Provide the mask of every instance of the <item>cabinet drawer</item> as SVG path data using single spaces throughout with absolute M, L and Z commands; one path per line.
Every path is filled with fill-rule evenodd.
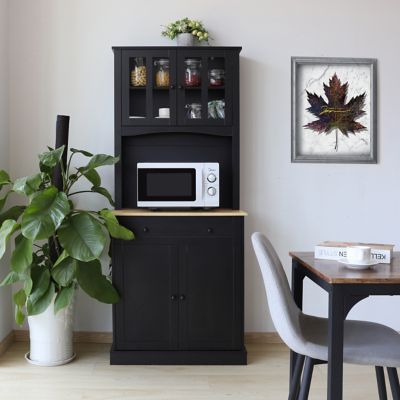
M 121 224 L 132 230 L 135 233 L 136 239 L 143 239 L 147 237 L 178 236 L 186 237 L 187 236 L 233 236 L 235 220 L 239 220 L 241 218 L 233 217 L 118 217 Z

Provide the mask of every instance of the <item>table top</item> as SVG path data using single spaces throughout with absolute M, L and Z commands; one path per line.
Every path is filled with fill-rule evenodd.
M 207 210 L 197 209 L 199 210 L 181 210 L 161 211 L 155 210 L 155 211 L 143 208 L 138 208 L 134 209 L 118 209 L 113 211 L 114 215 L 118 216 L 149 217 L 175 217 L 179 216 L 190 217 L 210 217 L 208 216 L 217 217 L 243 217 L 248 215 L 246 211 L 240 210 L 226 209 L 218 208 Z
M 378 264 L 366 270 L 352 270 L 348 268 L 343 264 L 337 261 L 314 259 L 314 252 L 290 252 L 289 255 L 294 259 L 301 263 L 304 267 L 317 276 L 328 283 L 335 284 L 400 284 L 400 252 L 394 252 L 391 263 L 389 264 Z

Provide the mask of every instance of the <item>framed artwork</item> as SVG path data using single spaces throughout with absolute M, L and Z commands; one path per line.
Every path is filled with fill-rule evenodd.
M 377 163 L 377 120 L 376 89 L 377 59 L 343 58 L 324 58 L 292 57 L 292 162 L 349 163 Z

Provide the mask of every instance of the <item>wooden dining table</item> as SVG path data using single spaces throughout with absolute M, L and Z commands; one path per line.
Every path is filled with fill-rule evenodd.
M 394 252 L 391 264 L 378 264 L 366 270 L 356 270 L 350 269 L 338 261 L 315 259 L 313 252 L 290 252 L 289 254 L 292 258 L 292 293 L 297 306 L 302 310 L 303 296 L 303 282 L 306 277 L 328 292 L 329 297 L 328 328 L 328 375 L 327 400 L 342 400 L 343 396 L 343 339 L 344 321 L 352 307 L 362 300 L 370 296 L 381 295 L 400 295 L 400 252 Z M 297 354 L 291 351 L 290 379 L 293 375 L 294 365 Z

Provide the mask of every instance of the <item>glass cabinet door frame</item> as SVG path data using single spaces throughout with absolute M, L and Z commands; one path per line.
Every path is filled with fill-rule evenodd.
M 179 125 L 190 126 L 203 125 L 201 126 L 232 125 L 232 102 L 234 71 L 233 59 L 231 54 L 222 50 L 216 50 L 209 48 L 196 50 L 179 48 L 177 51 L 177 76 L 176 81 L 178 86 L 177 101 L 177 113 Z M 218 90 L 217 88 L 209 88 L 209 60 L 213 58 L 224 58 L 225 79 L 223 91 L 224 91 L 225 109 L 225 119 L 212 119 L 208 118 L 208 107 L 209 95 L 211 91 Z M 191 88 L 185 87 L 185 60 L 190 58 L 201 59 L 201 86 L 198 88 Z M 201 119 L 191 119 L 187 118 L 186 100 L 187 92 L 197 91 L 201 94 L 198 97 L 202 107 L 201 115 Z
M 122 108 L 121 112 L 122 124 L 126 126 L 173 125 L 177 125 L 176 110 L 176 50 L 158 50 L 127 50 L 122 53 L 122 94 Z M 147 80 L 145 88 L 133 88 L 131 84 L 131 65 L 130 60 L 134 58 L 143 58 L 145 61 Z M 165 88 L 155 88 L 155 70 L 154 61 L 163 58 L 169 58 L 169 87 Z M 130 103 L 132 96 L 131 91 L 138 91 L 143 90 L 145 93 L 145 107 L 146 113 L 145 118 L 134 119 L 130 118 Z M 170 114 L 170 119 L 162 118 L 156 118 L 155 109 L 155 97 L 168 91 Z M 164 93 L 162 97 L 166 97 Z

